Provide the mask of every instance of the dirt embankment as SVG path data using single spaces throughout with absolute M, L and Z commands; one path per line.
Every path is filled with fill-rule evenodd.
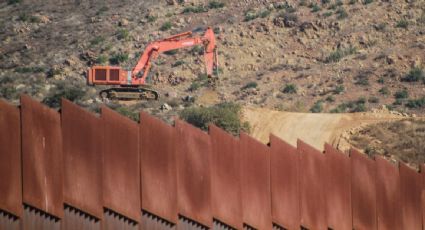
M 251 125 L 251 135 L 264 143 L 268 143 L 270 132 L 295 146 L 298 138 L 313 146 L 318 149 L 323 149 L 324 142 L 326 142 L 344 151 L 350 148 L 345 138 L 354 130 L 358 129 L 366 125 L 386 121 L 393 121 L 405 118 L 401 115 L 382 112 L 370 113 L 344 113 L 338 114 L 298 113 L 274 111 L 267 109 L 247 107 L 243 112 L 243 120 L 248 121 Z

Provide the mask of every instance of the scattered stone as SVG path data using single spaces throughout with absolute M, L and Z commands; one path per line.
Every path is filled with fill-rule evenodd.
M 172 107 L 166 103 L 165 103 L 161 105 L 160 109 L 162 110 L 166 110 L 167 111 L 172 110 Z
M 127 19 L 121 19 L 119 22 L 119 26 L 123 27 L 128 26 L 129 22 Z

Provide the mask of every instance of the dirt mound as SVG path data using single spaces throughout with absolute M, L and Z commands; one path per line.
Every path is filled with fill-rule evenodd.
M 396 121 L 405 118 L 403 115 L 382 111 L 374 113 L 352 113 L 330 114 L 301 113 L 283 112 L 260 108 L 246 107 L 243 112 L 243 120 L 249 122 L 251 126 L 251 135 L 264 143 L 269 142 L 269 134 L 271 133 L 279 137 L 295 146 L 298 138 L 319 149 L 322 149 L 325 142 L 331 144 L 341 150 L 346 150 L 350 147 L 347 141 L 348 137 L 356 130 L 367 125 L 385 121 Z

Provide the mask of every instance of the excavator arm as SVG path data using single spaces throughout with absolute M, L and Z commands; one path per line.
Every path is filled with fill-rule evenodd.
M 190 47 L 198 45 L 204 45 L 204 55 L 207 75 L 211 77 L 218 64 L 216 47 L 216 43 L 214 33 L 211 28 L 207 28 L 207 29 L 203 37 L 195 36 L 193 37 L 191 32 L 182 33 L 159 41 L 156 41 L 148 45 L 139 60 L 136 65 L 131 72 L 132 77 L 134 82 L 138 82 L 144 84 L 149 72 L 151 66 L 151 62 L 157 58 L 159 54 L 167 51 Z

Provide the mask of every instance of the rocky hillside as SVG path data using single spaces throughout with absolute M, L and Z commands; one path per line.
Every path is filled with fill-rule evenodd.
M 230 101 L 278 110 L 304 112 L 349 112 L 366 111 L 383 106 L 405 113 L 424 114 L 425 107 L 425 2 L 417 0 L 395 1 L 385 0 L 259 1 L 224 1 L 168 0 L 154 1 L 116 0 L 106 1 L 90 0 L 61 1 L 50 4 L 19 0 L 8 0 L 0 4 L 0 96 L 16 103 L 20 93 L 27 93 L 53 107 L 58 107 L 58 97 L 64 96 L 95 111 L 102 103 L 97 96 L 98 87 L 86 87 L 85 72 L 92 64 L 104 65 L 109 64 L 130 68 L 135 64 L 143 49 L 149 42 L 188 30 L 200 31 L 207 26 L 213 27 L 219 39 L 220 72 L 218 84 L 214 91 L 208 88 L 203 74 L 202 51 L 199 47 L 162 54 L 155 64 L 151 84 L 163 94 L 159 102 L 109 102 L 111 106 L 132 117 L 140 107 L 167 118 L 190 104 L 212 104 L 224 101 Z

